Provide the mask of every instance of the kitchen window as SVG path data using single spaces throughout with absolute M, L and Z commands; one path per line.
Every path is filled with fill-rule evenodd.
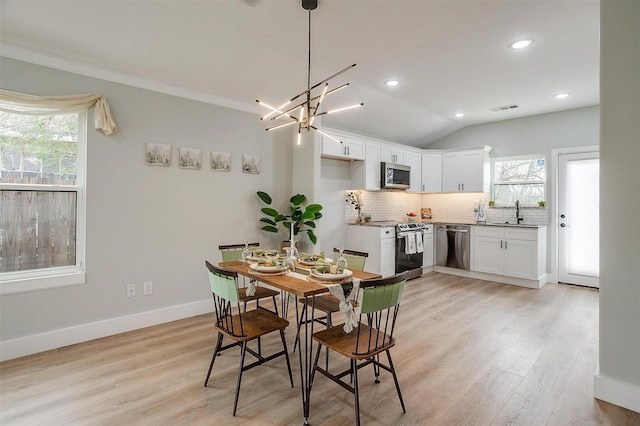
M 84 283 L 85 211 L 86 112 L 51 115 L 30 115 L 16 114 L 2 111 L 0 115 L 0 282 L 0 294 L 8 294 Z
M 545 200 L 546 172 L 546 161 L 543 155 L 532 155 L 530 156 L 506 157 L 492 159 L 492 165 L 491 169 L 492 177 L 491 196 L 497 206 L 513 206 L 518 199 L 521 206 L 538 206 L 538 202 Z

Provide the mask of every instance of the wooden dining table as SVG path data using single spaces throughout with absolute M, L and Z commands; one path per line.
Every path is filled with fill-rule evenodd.
M 297 298 L 311 298 L 311 309 L 306 309 L 303 321 L 305 322 L 304 333 L 304 344 L 300 344 L 299 356 L 303 411 L 306 426 L 308 425 L 309 409 L 309 399 L 311 387 L 310 379 L 312 374 L 313 359 L 313 333 L 315 296 L 329 292 L 327 285 L 311 280 L 300 278 L 300 274 L 270 274 L 258 273 L 250 268 L 250 262 L 242 261 L 219 262 L 220 267 L 236 272 L 286 292 L 283 302 L 288 299 L 288 294 L 292 294 Z M 356 270 L 352 270 L 352 279 L 357 280 L 380 278 L 379 274 Z M 283 303 L 282 315 L 286 317 L 285 303 Z

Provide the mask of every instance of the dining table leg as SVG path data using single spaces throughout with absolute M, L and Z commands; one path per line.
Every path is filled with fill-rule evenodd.
M 300 348 L 298 352 L 299 356 L 300 366 L 301 386 L 303 405 L 303 412 L 305 420 L 303 425 L 309 425 L 310 398 L 312 370 L 313 368 L 313 332 L 315 300 L 315 296 L 312 296 L 310 309 L 305 309 L 304 316 L 305 325 L 304 350 L 302 350 L 302 337 L 300 340 Z M 309 311 L 311 311 L 310 317 L 309 319 Z

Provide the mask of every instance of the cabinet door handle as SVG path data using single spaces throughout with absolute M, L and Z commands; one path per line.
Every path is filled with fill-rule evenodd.
M 505 251 L 507 248 L 507 240 L 506 242 L 505 240 L 504 245 Z
M 501 239 L 501 250 L 503 247 L 503 242 Z
M 461 187 L 464 192 L 464 185 L 462 182 Z

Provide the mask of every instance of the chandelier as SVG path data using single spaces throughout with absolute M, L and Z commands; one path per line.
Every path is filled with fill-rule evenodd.
M 311 86 L 311 10 L 317 9 L 317 0 L 302 0 L 302 7 L 308 11 L 308 55 L 307 88 L 277 107 L 272 106 L 257 99 L 257 103 L 269 109 L 269 113 L 259 119 L 272 121 L 281 120 L 287 120 L 265 129 L 269 131 L 297 124 L 298 128 L 297 145 L 301 144 L 301 130 L 311 131 L 311 128 L 337 142 L 342 141 L 324 131 L 314 124 L 315 118 L 324 115 L 335 113 L 365 105 L 361 103 L 326 111 L 321 111 L 321 106 L 326 96 L 336 92 L 348 86 L 349 82 L 329 90 L 329 81 L 357 65 L 353 64 L 339 71 L 319 82 Z M 314 90 L 319 88 L 323 91 L 319 94 L 313 94 Z

